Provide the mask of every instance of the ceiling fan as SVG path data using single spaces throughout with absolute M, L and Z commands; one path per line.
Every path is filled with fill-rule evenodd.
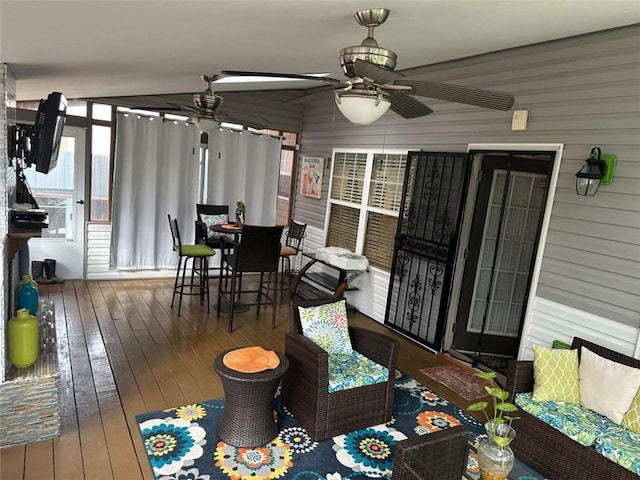
M 205 91 L 199 93 L 195 93 L 192 98 L 193 106 L 168 103 L 173 107 L 172 110 L 178 110 L 192 112 L 191 120 L 203 131 L 212 131 L 218 129 L 221 122 L 235 123 L 252 127 L 259 130 L 266 128 L 269 124 L 268 120 L 260 116 L 244 112 L 240 112 L 220 109 L 223 103 L 223 98 L 213 92 L 212 83 L 216 81 L 219 76 L 215 74 L 210 75 L 202 75 L 200 78 L 207 83 L 207 87 Z
M 379 46 L 373 36 L 374 28 L 384 23 L 388 17 L 389 9 L 375 8 L 356 12 L 354 16 L 357 22 L 368 29 L 368 35 L 360 45 L 343 48 L 340 52 L 340 63 L 348 79 L 344 81 L 333 78 L 294 74 L 267 72 L 223 71 L 223 75 L 236 76 L 254 76 L 288 78 L 319 81 L 330 84 L 310 90 L 307 94 L 297 97 L 297 101 L 306 101 L 314 95 L 329 90 L 335 90 L 335 100 L 338 107 L 346 118 L 354 124 L 368 124 L 378 119 L 389 109 L 406 119 L 421 117 L 433 112 L 430 108 L 413 96 L 426 97 L 498 110 L 507 111 L 513 106 L 514 98 L 511 94 L 442 83 L 408 80 L 401 74 L 394 71 L 397 61 L 397 54 Z

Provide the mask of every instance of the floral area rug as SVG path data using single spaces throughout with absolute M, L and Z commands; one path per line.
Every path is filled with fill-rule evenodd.
M 396 371 L 394 414 L 391 422 L 352 432 L 321 442 L 314 442 L 286 408 L 277 395 L 274 401 L 274 415 L 278 423 L 279 436 L 266 445 L 250 448 L 234 447 L 219 440 L 216 433 L 216 426 L 224 409 L 224 399 L 218 399 L 136 416 L 145 450 L 154 474 L 157 480 L 266 480 L 270 479 L 327 480 L 390 478 L 392 473 L 394 445 L 401 440 L 462 424 L 469 430 L 472 448 L 483 436 L 482 424 L 467 413 L 451 404 L 412 378 Z M 517 480 L 536 480 L 545 478 L 518 461 L 510 478 Z M 479 472 L 476 453 L 470 452 L 465 480 L 479 480 Z

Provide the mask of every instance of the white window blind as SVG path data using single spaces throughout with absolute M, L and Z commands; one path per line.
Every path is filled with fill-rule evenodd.
M 333 180 L 331 194 L 331 198 L 356 203 L 360 203 L 362 199 L 363 193 L 365 174 L 367 162 L 367 158 L 366 154 L 348 153 L 342 153 L 335 156 L 334 163 Z
M 393 247 L 402 193 L 406 163 L 406 153 L 382 153 L 374 151 L 334 151 L 331 188 L 327 216 L 328 231 L 326 245 L 343 247 L 368 258 L 370 265 L 386 270 L 390 270 L 393 256 Z
M 356 251 L 357 239 L 357 228 L 359 220 L 360 210 L 340 205 L 332 205 L 327 241 L 327 245 L 345 248 L 351 251 Z

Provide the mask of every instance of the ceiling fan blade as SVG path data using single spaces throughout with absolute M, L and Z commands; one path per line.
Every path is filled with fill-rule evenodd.
M 319 77 L 310 75 L 292 74 L 287 73 L 265 72 L 237 71 L 226 70 L 221 73 L 227 76 L 250 76 L 257 77 L 280 78 L 296 79 L 301 80 L 319 81 L 336 85 L 344 83 L 340 80 L 328 77 Z
M 514 99 L 513 95 L 506 93 L 472 88 L 449 84 L 409 80 L 402 79 L 394 82 L 394 84 L 408 86 L 412 87 L 412 93 L 416 95 L 448 101 L 504 111 L 510 110 L 514 103 Z
M 320 86 L 305 91 L 302 95 L 296 96 L 283 102 L 283 103 L 300 104 L 314 99 L 320 95 L 326 92 L 335 90 L 335 86 Z
M 403 78 L 403 75 L 371 63 L 366 62 L 356 58 L 353 70 L 356 77 L 366 77 L 371 79 L 378 84 L 387 84 L 392 83 L 396 80 Z
M 391 92 L 388 96 L 391 104 L 390 109 L 399 115 L 406 119 L 415 118 L 428 115 L 433 112 L 430 108 L 414 98 L 410 94 L 397 92 Z
M 173 104 L 175 103 L 168 102 L 169 105 L 171 105 L 173 110 L 177 110 L 193 112 L 199 112 L 200 110 L 193 106 L 187 105 Z

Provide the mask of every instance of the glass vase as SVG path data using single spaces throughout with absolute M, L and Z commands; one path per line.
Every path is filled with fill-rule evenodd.
M 484 425 L 488 436 L 480 442 L 477 450 L 480 472 L 482 480 L 506 480 L 514 465 L 515 458 L 513 452 L 509 446 L 516 434 L 512 428 L 505 424 L 494 425 L 490 422 Z

